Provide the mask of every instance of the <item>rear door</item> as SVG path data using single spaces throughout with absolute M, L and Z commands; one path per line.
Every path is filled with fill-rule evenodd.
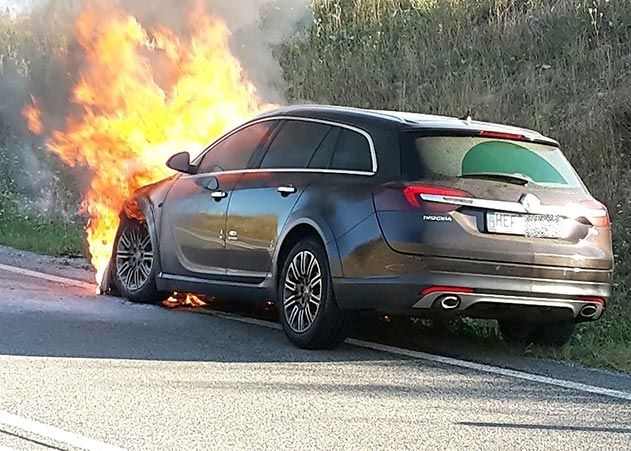
M 274 252 L 280 232 L 293 208 L 304 191 L 319 175 L 319 169 L 328 167 L 340 132 L 338 128 L 324 122 L 305 119 L 283 121 L 263 155 L 258 170 L 247 173 L 239 181 L 233 193 L 228 213 L 227 223 L 226 262 L 229 276 L 240 277 L 245 281 L 254 282 L 260 281 L 270 273 Z
M 214 279 L 226 277 L 225 259 L 226 225 L 226 215 L 233 191 L 243 173 L 268 137 L 277 123 L 276 121 L 267 121 L 248 126 L 218 142 L 200 159 L 196 175 L 182 176 L 175 182 L 164 203 L 163 208 L 161 235 L 161 258 L 164 274 Z
M 597 269 L 609 269 L 612 265 L 610 227 L 606 209 L 593 199 L 559 149 L 551 144 L 527 142 L 519 138 L 490 132 L 477 136 L 428 136 L 424 134 L 405 134 L 402 140 L 403 174 L 409 182 L 390 186 L 376 196 L 378 214 L 387 242 L 397 251 L 421 255 Z

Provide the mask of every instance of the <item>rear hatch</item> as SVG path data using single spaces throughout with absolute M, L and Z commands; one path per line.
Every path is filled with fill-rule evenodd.
M 566 158 L 553 141 L 531 141 L 520 135 L 482 131 L 474 136 L 464 136 L 423 132 L 404 132 L 402 139 L 402 171 L 406 182 L 385 184 L 375 195 L 375 205 L 384 236 L 390 247 L 399 252 L 419 255 L 591 269 L 610 269 L 612 264 L 611 230 L 607 210 L 591 196 Z

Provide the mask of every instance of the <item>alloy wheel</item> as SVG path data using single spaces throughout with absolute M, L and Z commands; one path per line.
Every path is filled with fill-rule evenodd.
M 118 242 L 116 252 L 116 266 L 118 279 L 125 287 L 128 291 L 136 291 L 140 289 L 145 285 L 149 278 L 152 270 L 154 255 L 150 235 L 145 225 L 138 227 L 126 227 L 122 233 Z
M 283 312 L 290 328 L 297 333 L 304 333 L 311 327 L 317 316 L 321 304 L 323 292 L 323 285 L 321 268 L 316 256 L 308 250 L 304 250 L 295 255 L 286 273 L 283 292 Z

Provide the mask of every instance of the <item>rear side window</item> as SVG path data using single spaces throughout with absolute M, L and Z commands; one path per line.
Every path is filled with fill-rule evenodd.
M 307 168 L 315 155 L 325 142 L 333 127 L 325 124 L 303 121 L 288 120 L 282 125 L 280 130 L 274 138 L 261 164 L 260 168 Z
M 337 143 L 336 150 L 330 165 L 330 169 L 358 171 L 368 172 L 373 170 L 372 157 L 369 142 L 365 136 L 355 131 L 346 129 L 342 129 Z
M 245 127 L 226 138 L 213 147 L 205 154 L 200 163 L 198 169 L 198 173 L 206 173 L 246 169 L 252 157 L 269 135 L 278 121 L 265 121 Z
M 543 186 L 567 188 L 577 188 L 582 186 L 579 178 L 559 148 L 552 146 L 527 142 L 502 140 L 479 137 L 452 137 L 439 136 L 433 137 L 419 136 L 407 140 L 408 144 L 404 146 L 404 170 L 409 177 L 424 179 L 459 178 L 476 178 L 513 177 Z

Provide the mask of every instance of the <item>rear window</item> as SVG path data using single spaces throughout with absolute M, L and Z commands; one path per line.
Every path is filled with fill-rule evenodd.
M 534 143 L 492 139 L 480 137 L 448 137 L 442 136 L 424 137 L 413 137 L 404 156 L 405 171 L 410 177 L 430 179 L 453 178 L 490 178 L 513 177 L 543 186 L 567 188 L 577 188 L 583 186 L 574 170 L 558 147 Z

